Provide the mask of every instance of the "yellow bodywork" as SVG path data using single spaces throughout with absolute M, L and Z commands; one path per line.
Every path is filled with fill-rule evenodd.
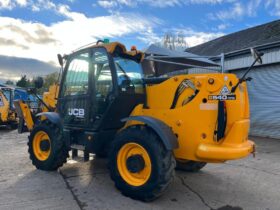
M 10 109 L 10 103 L 5 96 L 1 90 L 0 91 L 0 124 L 7 124 L 11 122 L 15 122 L 17 121 L 16 116 L 16 112 Z
M 224 74 L 214 73 L 212 74 L 195 74 L 175 76 L 159 84 L 146 85 L 147 102 L 146 106 L 140 104 L 132 111 L 131 116 L 150 116 L 159 119 L 172 128 L 173 132 L 178 137 L 179 147 L 174 152 L 175 158 L 182 161 L 189 160 L 208 162 L 221 162 L 245 157 L 254 151 L 254 143 L 248 139 L 249 128 L 250 124 L 249 113 L 249 104 L 246 83 L 240 84 L 235 93 L 237 100 L 226 100 L 227 121 L 224 139 L 217 141 L 214 133 L 217 128 L 218 104 L 218 100 L 209 100 L 211 95 L 222 95 L 221 92 L 225 86 L 229 91 L 239 81 L 235 74 Z M 56 112 L 56 106 L 59 86 L 54 84 L 43 96 L 43 101 Z M 124 46 L 118 43 L 113 43 L 109 44 L 101 44 L 106 48 L 109 53 L 113 53 L 117 48 L 123 49 L 124 53 L 131 55 L 137 55 L 143 59 L 143 54 L 137 51 L 127 52 Z M 179 85 L 186 80 L 190 80 L 195 87 L 185 87 L 178 99 L 176 106 L 172 110 L 171 107 L 175 93 Z M 20 106 L 23 113 L 28 129 L 32 131 L 34 124 L 31 113 L 26 104 L 21 101 Z M 142 123 L 135 121 L 128 121 L 124 128 L 133 125 Z M 129 174 L 124 172 L 125 176 L 130 180 Z M 43 112 L 49 111 L 47 108 L 43 107 Z M 195 94 L 195 88 L 197 92 L 195 97 L 191 97 Z M 148 172 L 142 176 L 147 177 Z M 121 160 L 118 165 L 121 167 Z
M 8 120 L 9 104 L 9 102 L 1 91 L 0 89 L 0 122 L 7 122 Z
M 56 109 L 57 99 L 59 91 L 59 85 L 53 84 L 55 85 L 53 85 L 49 87 L 49 91 L 44 93 L 43 96 L 43 100 L 48 107 L 55 110 Z M 48 110 L 44 105 L 43 108 L 43 112 L 46 112 L 51 110 Z
M 116 50 L 121 49 L 123 53 L 131 56 L 135 56 L 139 55 L 142 61 L 144 58 L 144 53 L 140 52 L 142 51 L 135 50 L 131 51 L 127 51 L 125 46 L 122 44 L 118 42 L 113 42 L 111 43 L 99 44 L 97 45 L 95 44 L 91 46 L 86 46 L 92 48 L 100 47 L 104 47 L 107 51 L 108 53 L 113 54 Z
M 14 103 L 17 108 L 21 110 L 19 110 L 17 111 L 18 115 L 24 119 L 26 126 L 30 132 L 32 130 L 34 126 L 34 122 L 32 117 L 32 113 L 29 107 L 26 103 L 21 100 L 17 100 L 19 101 L 15 101 Z
M 59 85 L 55 85 L 55 84 L 49 87 L 49 91 L 44 93 L 43 95 L 43 99 L 44 103 L 48 106 L 48 108 L 43 105 L 41 105 L 42 107 L 42 112 L 44 112 L 55 111 L 57 102 L 57 99 L 59 91 Z M 18 111 L 20 117 L 23 117 L 27 128 L 30 132 L 33 129 L 34 125 L 34 121 L 32 115 L 32 113 L 28 105 L 24 101 L 20 100 L 19 100 L 14 104 L 17 106 L 19 106 L 20 111 Z M 43 120 L 44 116 L 41 116 L 42 120 Z M 47 109 L 50 108 L 51 110 Z
M 248 135 L 250 123 L 249 116 L 249 106 L 246 83 L 242 83 L 236 91 L 236 100 L 226 100 L 227 118 L 227 124 L 224 138 L 218 142 L 215 139 L 214 131 L 216 130 L 218 111 L 218 100 L 208 100 L 210 95 L 219 95 L 222 89 L 225 85 L 230 89 L 238 80 L 236 76 L 232 74 L 194 74 L 192 75 L 176 76 L 167 80 L 159 84 L 147 86 L 147 109 L 143 108 L 143 105 L 138 105 L 131 114 L 133 116 L 150 116 L 161 120 L 171 127 L 173 131 L 178 138 L 179 144 L 179 148 L 174 151 L 176 159 L 201 161 L 208 162 L 223 162 L 227 160 L 238 159 L 246 156 L 254 151 L 254 143 L 248 140 Z M 192 101 L 188 102 L 188 98 L 195 93 L 193 89 L 189 87 L 182 93 L 175 108 L 170 109 L 176 90 L 180 83 L 185 79 L 189 79 L 195 86 L 195 88 L 199 91 Z M 135 121 L 129 121 L 126 126 L 140 123 Z M 209 84 L 209 79 L 214 80 L 214 84 Z

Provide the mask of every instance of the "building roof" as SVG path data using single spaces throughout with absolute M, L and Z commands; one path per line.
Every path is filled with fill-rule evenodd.
M 169 56 L 164 58 L 167 60 L 170 60 L 176 62 L 176 57 L 177 59 L 181 58 L 181 62 L 184 63 L 193 65 L 210 66 L 217 65 L 214 62 L 206 58 L 200 57 L 197 55 L 187 52 L 183 52 L 172 50 L 154 45 L 155 44 L 151 44 L 145 51 L 145 54 L 154 55 L 165 56 Z M 165 59 L 160 59 L 163 60 Z
M 237 32 L 227 35 L 205 43 L 195 46 L 186 50 L 188 52 L 200 55 L 208 55 L 210 56 L 219 55 L 222 53 L 227 53 L 244 49 L 248 48 L 280 41 L 280 20 L 275 21 L 264 24 Z
M 200 68 L 207 67 L 216 67 L 220 65 L 210 60 L 191 53 L 175 51 L 154 45 L 150 45 L 145 51 L 146 59 L 142 63 L 143 70 L 145 75 L 153 75 L 158 76 L 168 74 L 175 71 L 184 70 L 193 66 L 200 67 Z

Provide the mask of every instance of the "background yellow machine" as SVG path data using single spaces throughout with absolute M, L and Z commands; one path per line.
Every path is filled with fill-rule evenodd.
M 15 109 L 14 110 L 12 100 L 13 90 L 10 88 L 5 87 L 0 87 L 0 125 L 10 126 L 12 128 L 16 128 L 18 123 L 17 116 Z
M 226 161 L 245 157 L 254 151 L 254 143 L 248 140 L 248 135 L 250 122 L 249 115 L 249 104 L 245 78 L 249 69 L 243 77 L 239 79 L 233 74 L 224 74 L 218 73 L 206 74 L 179 75 L 171 77 L 162 77 L 144 78 L 141 65 L 144 58 L 143 54 L 135 49 L 128 52 L 122 44 L 118 43 L 99 43 L 79 50 L 69 55 L 63 57 L 59 55 L 59 62 L 63 70 L 59 85 L 51 86 L 49 92 L 44 93 L 42 112 L 35 116 L 31 113 L 27 104 L 20 100 L 15 102 L 19 116 L 24 118 L 30 133 L 28 145 L 31 161 L 40 170 L 55 170 L 63 165 L 67 160 L 69 149 L 80 149 L 84 151 L 87 158 L 90 152 L 100 156 L 108 156 L 108 163 L 111 177 L 117 187 L 123 194 L 139 200 L 150 201 L 161 195 L 170 183 L 174 174 L 174 168 L 189 171 L 198 171 L 208 163 L 221 163 Z M 261 54 L 253 50 L 256 59 L 252 66 L 261 59 Z M 37 80 L 36 87 L 40 89 L 43 80 Z

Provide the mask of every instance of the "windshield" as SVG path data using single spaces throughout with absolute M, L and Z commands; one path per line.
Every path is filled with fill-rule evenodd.
M 11 96 L 11 91 L 8 89 L 3 89 L 2 91 L 7 100 L 10 102 L 12 95 Z
M 143 77 L 143 73 L 142 69 L 141 64 L 136 62 L 136 61 L 129 59 L 120 57 L 116 57 L 114 58 L 116 69 L 117 69 L 118 81 L 119 85 L 121 85 L 123 79 L 129 79 L 134 86 L 137 85 L 143 85 L 142 79 Z
M 14 108 L 14 104 L 12 103 L 11 103 L 14 99 L 13 100 L 14 96 L 13 92 L 12 90 L 7 88 L 5 88 L 1 89 L 1 90 L 4 96 L 9 103 L 10 104 L 10 108 Z

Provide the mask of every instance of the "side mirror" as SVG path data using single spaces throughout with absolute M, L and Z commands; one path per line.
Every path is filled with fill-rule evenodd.
M 255 60 L 260 64 L 264 63 L 263 62 L 262 57 L 264 54 L 265 53 L 259 52 L 255 49 L 253 48 L 251 48 L 251 53 Z
M 63 56 L 62 58 L 61 54 L 57 54 L 58 61 L 61 67 L 63 66 Z
M 35 88 L 38 89 L 42 88 L 44 83 L 44 81 L 42 77 L 37 77 L 34 81 Z

